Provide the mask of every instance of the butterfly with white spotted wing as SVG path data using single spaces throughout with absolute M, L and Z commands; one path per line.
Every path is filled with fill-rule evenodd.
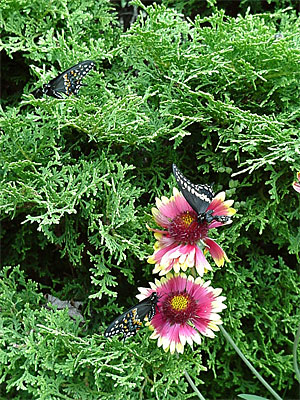
M 144 320 L 147 316 L 149 322 L 153 318 L 156 313 L 156 309 L 158 301 L 158 297 L 156 292 L 153 292 L 151 295 L 119 316 L 109 325 L 105 331 L 104 336 L 109 338 L 118 334 L 123 334 L 124 341 L 127 337 L 134 336 L 141 327 Z
M 175 164 L 172 165 L 173 173 L 175 177 L 177 183 L 184 197 L 189 204 L 197 214 L 199 224 L 200 223 L 205 221 L 209 223 L 213 221 L 213 220 L 224 223 L 230 220 L 230 216 L 220 215 L 212 215 L 214 210 L 207 210 L 215 195 L 212 188 L 212 185 L 206 184 L 194 184 L 189 181 L 182 173 Z
M 78 94 L 80 88 L 83 86 L 82 81 L 85 76 L 94 68 L 95 64 L 92 60 L 86 60 L 79 63 L 68 69 L 63 72 L 46 84 L 41 88 L 34 91 L 33 93 L 35 97 L 45 94 L 59 99 L 63 99 L 62 93 L 68 96 L 72 94 Z

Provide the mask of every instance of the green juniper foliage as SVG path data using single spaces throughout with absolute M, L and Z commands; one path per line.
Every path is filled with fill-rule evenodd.
M 104 329 L 122 310 L 136 303 L 137 286 L 147 286 L 154 278 L 146 259 L 152 252 L 153 239 L 145 224 L 153 225 L 150 212 L 156 196 L 170 195 L 175 182 L 171 172 L 172 161 L 195 183 L 215 182 L 214 191 L 226 190 L 227 199 L 232 198 L 238 211 L 232 225 L 221 228 L 214 235 L 232 260 L 221 269 L 214 267 L 213 287 L 222 287 L 228 309 L 223 312 L 224 325 L 249 359 L 283 398 L 292 399 L 298 396 L 292 361 L 292 345 L 299 321 L 299 282 L 300 198 L 291 185 L 300 167 L 299 109 L 300 99 L 300 20 L 293 8 L 273 13 L 252 14 L 250 9 L 242 16 L 231 17 L 209 4 L 203 13 L 191 20 L 169 5 L 139 6 L 139 18 L 124 32 L 117 11 L 108 0 L 94 1 L 62 0 L 46 1 L 2 1 L 0 15 L 3 82 L 0 147 L 1 273 L 0 311 L 0 395 L 6 399 L 196 399 L 182 373 L 186 368 L 206 399 L 233 398 L 240 392 L 268 396 L 219 333 L 214 340 L 206 339 L 192 351 L 189 347 L 179 358 L 164 353 L 150 337 L 149 329 L 145 328 L 124 343 L 116 338 L 108 342 L 103 336 Z M 67 68 L 86 59 L 95 60 L 96 68 L 85 79 L 79 95 L 60 100 L 45 96 L 35 99 L 31 93 Z M 60 312 L 47 304 L 43 294 L 49 293 L 61 299 L 83 301 L 84 322 L 71 320 L 66 309 Z
M 188 366 L 198 376 L 204 368 L 201 364 L 201 356 L 199 348 L 188 360 L 172 359 L 170 355 L 162 357 L 160 349 L 153 347 L 151 357 L 148 353 L 150 345 L 147 335 L 138 335 L 138 340 L 130 344 L 117 341 L 114 346 L 97 334 L 91 335 L 79 326 L 79 321 L 75 322 L 69 318 L 67 310 L 59 311 L 46 307 L 41 294 L 38 290 L 37 284 L 24 278 L 24 273 L 19 266 L 12 268 L 4 268 L 0 281 L 1 333 L 0 369 L 1 373 L 2 395 L 8 394 L 15 399 L 100 399 L 123 399 L 126 393 L 131 393 L 131 398 L 140 398 L 144 391 L 155 398 L 163 395 L 171 399 L 177 394 L 188 399 L 191 395 L 185 395 L 188 385 L 177 372 Z M 201 383 L 200 377 L 196 382 Z

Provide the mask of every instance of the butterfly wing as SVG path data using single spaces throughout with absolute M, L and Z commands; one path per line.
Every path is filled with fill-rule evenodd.
M 47 95 L 58 98 L 63 98 L 62 93 L 68 96 L 72 94 L 78 94 L 80 87 L 83 86 L 82 81 L 85 76 L 94 68 L 95 64 L 92 60 L 86 60 L 68 69 L 53 79 L 47 84 L 43 88 L 43 92 Z
M 173 173 L 181 192 L 187 201 L 197 214 L 198 215 L 205 213 L 209 205 L 214 197 L 214 193 L 212 189 L 211 185 L 203 184 L 196 185 L 190 182 L 180 171 L 174 163 L 173 166 Z
M 147 315 L 149 321 L 152 319 L 156 312 L 156 307 L 158 300 L 155 292 L 150 296 L 128 310 L 118 317 L 109 325 L 105 331 L 104 335 L 108 338 L 116 335 L 122 333 L 124 341 L 128 337 L 135 335 L 139 329 L 140 329 L 145 318 Z

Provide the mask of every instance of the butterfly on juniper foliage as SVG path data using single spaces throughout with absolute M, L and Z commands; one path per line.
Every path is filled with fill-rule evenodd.
M 144 320 L 147 315 L 149 322 L 153 318 L 156 313 L 156 309 L 158 300 L 158 297 L 156 291 L 148 297 L 119 316 L 109 325 L 105 331 L 104 335 L 108 338 L 114 336 L 118 334 L 123 334 L 124 341 L 127 337 L 134 336 L 141 327 Z
M 33 93 L 35 97 L 45 94 L 59 99 L 63 99 L 62 93 L 68 96 L 72 94 L 77 95 L 81 87 L 84 86 L 82 83 L 83 78 L 94 68 L 95 64 L 92 60 L 87 60 L 77 64 L 63 72 L 46 84 L 41 88 L 34 91 Z
M 207 210 L 215 195 L 212 189 L 212 185 L 206 184 L 194 184 L 189 181 L 180 171 L 175 164 L 172 165 L 173 173 L 175 177 L 177 183 L 184 197 L 189 204 L 197 214 L 197 218 L 199 223 L 203 222 L 205 221 L 209 223 L 214 220 L 220 222 L 228 222 L 231 218 L 227 216 L 212 215 L 214 210 Z

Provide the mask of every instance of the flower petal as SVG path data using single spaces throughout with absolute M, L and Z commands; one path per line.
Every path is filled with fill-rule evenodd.
M 230 262 L 226 254 L 220 246 L 213 240 L 209 238 L 208 237 L 205 241 L 208 246 L 208 250 L 218 267 L 222 267 L 224 264 L 225 260 L 228 262 Z
M 296 191 L 300 193 L 300 172 L 298 172 L 297 175 L 298 183 L 297 181 L 293 182 L 293 187 Z

